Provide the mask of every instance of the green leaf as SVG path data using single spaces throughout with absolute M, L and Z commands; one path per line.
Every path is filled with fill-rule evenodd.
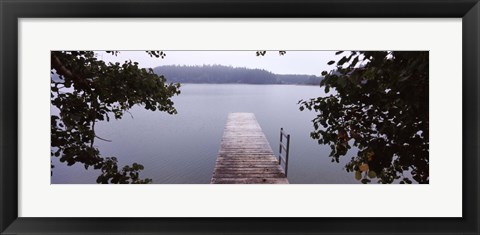
M 360 171 L 356 171 L 355 174 L 355 178 L 356 180 L 360 180 L 362 177 L 362 173 Z
M 358 56 L 354 58 L 351 64 L 351 67 L 354 67 L 359 61 Z
M 339 60 L 337 64 L 341 66 L 342 65 L 347 61 L 348 61 L 347 56 L 346 58 L 345 56 L 341 58 L 340 61 Z
M 342 76 L 342 78 L 337 79 L 337 84 L 342 88 L 344 88 L 346 85 L 346 78 L 345 80 Z

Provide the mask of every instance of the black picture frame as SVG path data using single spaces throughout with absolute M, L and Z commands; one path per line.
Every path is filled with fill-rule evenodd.
M 25 234 L 29 233 L 52 234 L 86 233 L 91 234 L 183 234 L 188 233 L 221 234 L 305 234 L 447 234 L 479 234 L 479 157 L 478 153 L 479 112 L 480 20 L 480 5 L 478 0 L 329 0 L 222 0 L 145 0 L 141 1 L 129 0 L 110 1 L 78 0 L 0 0 L 1 32 L 0 127 L 0 181 L 0 233 L 5 234 Z M 295 17 L 306 18 L 329 17 L 342 18 L 363 17 L 376 18 L 380 17 L 395 18 L 462 18 L 463 62 L 462 72 L 463 144 L 463 188 L 463 218 L 267 218 L 32 218 L 18 217 L 18 162 L 18 83 L 18 28 L 17 19 L 22 18 L 45 18 L 47 17 L 85 18 L 162 17 L 257 17 L 264 18 Z

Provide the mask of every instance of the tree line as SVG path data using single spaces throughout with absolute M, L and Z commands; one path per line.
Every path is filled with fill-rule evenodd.
M 218 84 L 229 83 L 252 84 L 293 84 L 314 85 L 318 85 L 323 78 L 312 75 L 294 74 L 275 74 L 263 69 L 251 69 L 243 67 L 237 67 L 218 65 L 188 66 L 184 65 L 167 65 L 165 66 L 160 66 L 153 69 L 157 75 L 163 75 L 169 82 L 188 83 L 205 83 Z

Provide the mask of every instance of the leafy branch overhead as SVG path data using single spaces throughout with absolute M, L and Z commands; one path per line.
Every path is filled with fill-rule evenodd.
M 169 114 L 176 114 L 171 97 L 180 94 L 179 84 L 168 84 L 163 76 L 158 76 L 150 69 L 140 68 L 137 62 L 127 61 L 123 63 L 106 63 L 102 60 L 98 60 L 93 51 L 51 51 L 51 104 L 59 110 L 58 115 L 51 115 L 51 156 L 59 158 L 60 162 L 64 162 L 68 165 L 79 163 L 84 165 L 85 169 L 92 167 L 101 171 L 101 175 L 97 179 L 97 183 L 150 183 L 151 179 L 140 179 L 139 172 L 144 166 L 135 163 L 131 166 L 118 167 L 116 157 L 103 157 L 95 144 L 96 139 L 105 140 L 95 134 L 95 123 L 99 121 L 108 121 L 112 118 L 121 119 L 126 112 L 135 105 L 142 105 L 146 110 L 167 112 Z M 163 58 L 165 54 L 160 51 L 146 51 L 151 57 Z M 106 52 L 116 56 L 119 52 L 112 51 Z
M 300 110 L 312 110 L 319 113 L 313 121 L 314 130 L 310 136 L 321 144 L 330 145 L 332 162 L 339 162 L 339 158 L 346 155 L 354 145 L 358 150 L 351 158 L 345 167 L 347 171 L 355 173 L 355 178 L 363 183 L 367 183 L 374 179 L 381 183 L 391 183 L 397 180 L 401 183 L 412 183 L 411 179 L 421 183 L 429 183 L 429 92 L 428 88 L 429 72 L 429 55 L 427 51 L 384 51 L 346 52 L 340 51 L 335 54 L 342 56 L 338 61 L 329 61 L 328 65 L 335 65 L 335 70 L 321 72 L 325 77 L 320 84 L 328 95 L 300 102 Z

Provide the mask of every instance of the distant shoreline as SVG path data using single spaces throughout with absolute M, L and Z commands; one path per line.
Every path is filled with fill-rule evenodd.
M 168 83 L 180 83 L 181 85 L 185 84 L 189 84 L 208 85 L 253 85 L 257 86 L 272 85 L 277 85 L 284 86 L 282 85 L 289 86 L 320 86 L 320 84 L 315 84 L 317 85 L 311 84 L 263 84 L 245 83 L 201 83 L 183 82 L 171 82 L 167 80 Z
M 165 77 L 168 82 L 190 83 L 201 84 L 203 83 L 208 84 L 287 84 L 310 85 L 318 85 L 324 78 L 313 75 L 301 74 L 277 74 L 261 69 L 255 69 L 217 65 L 189 66 L 183 66 L 167 65 L 153 68 L 153 70 L 157 75 Z

